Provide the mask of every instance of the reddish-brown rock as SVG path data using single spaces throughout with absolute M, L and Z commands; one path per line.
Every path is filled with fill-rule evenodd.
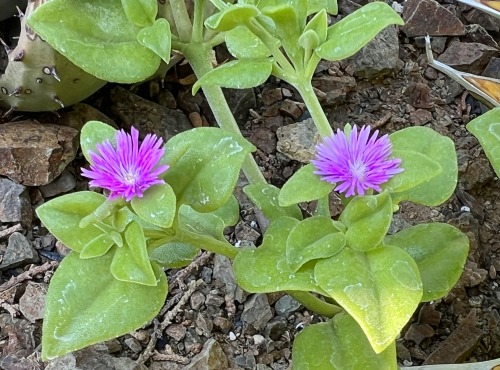
M 487 65 L 491 58 L 500 56 L 499 52 L 496 48 L 486 45 L 478 43 L 470 43 L 455 41 L 438 58 L 439 61 L 459 70 L 464 72 L 468 72 L 474 74 L 481 74 Z

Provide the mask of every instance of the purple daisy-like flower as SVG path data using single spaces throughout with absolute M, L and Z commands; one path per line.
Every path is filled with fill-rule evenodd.
M 392 147 L 388 135 L 378 137 L 378 129 L 370 137 L 370 126 L 363 126 L 359 132 L 356 125 L 348 135 L 339 129 L 317 146 L 317 153 L 312 162 L 316 169 L 314 173 L 320 175 L 321 179 L 328 182 L 337 184 L 335 190 L 347 197 L 354 195 L 364 195 L 369 188 L 381 192 L 380 185 L 386 182 L 394 175 L 403 171 L 399 166 L 401 160 L 396 158 L 388 159 L 392 151 Z
M 91 179 L 89 183 L 91 186 L 104 188 L 110 190 L 109 200 L 122 196 L 128 202 L 135 196 L 142 197 L 145 190 L 156 184 L 161 184 L 165 182 L 158 177 L 168 169 L 169 165 L 157 165 L 165 151 L 162 145 L 162 139 L 152 134 L 148 134 L 139 146 L 139 131 L 132 126 L 130 135 L 121 130 L 116 133 L 116 148 L 108 140 L 96 146 L 99 153 L 88 152 L 93 163 L 90 167 L 90 170 L 82 169 L 82 174 Z

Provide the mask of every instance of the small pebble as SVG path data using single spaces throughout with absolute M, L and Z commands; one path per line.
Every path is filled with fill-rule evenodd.
M 237 338 L 235 334 L 233 334 L 235 333 L 231 331 L 230 333 L 229 331 L 229 340 L 231 341 L 235 341 Z

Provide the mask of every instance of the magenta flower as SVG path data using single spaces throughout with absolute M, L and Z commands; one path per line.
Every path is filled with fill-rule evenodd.
M 114 199 L 121 196 L 128 202 L 135 196 L 142 197 L 145 190 L 156 184 L 161 184 L 165 182 L 158 176 L 168 169 L 169 165 L 157 165 L 165 151 L 162 147 L 162 139 L 149 133 L 139 146 L 139 131 L 132 126 L 130 135 L 121 130 L 116 133 L 116 149 L 108 140 L 96 146 L 99 154 L 89 151 L 90 157 L 93 163 L 90 167 L 90 170 L 82 169 L 82 174 L 91 179 L 89 185 L 110 190 L 109 198 Z
M 386 182 L 394 175 L 404 170 L 399 167 L 401 160 L 388 158 L 391 154 L 391 144 L 387 134 L 377 139 L 379 131 L 375 131 L 370 138 L 370 126 L 363 126 L 359 133 L 356 125 L 348 135 L 339 129 L 317 146 L 317 154 L 312 162 L 316 169 L 314 173 L 320 175 L 321 179 L 328 182 L 337 184 L 335 190 L 347 197 L 354 195 L 364 195 L 369 188 L 381 192 L 380 185 Z

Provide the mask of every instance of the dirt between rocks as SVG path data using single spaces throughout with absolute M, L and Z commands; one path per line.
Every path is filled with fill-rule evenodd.
M 40 342 L 44 295 L 53 272 L 67 251 L 40 223 L 32 211 L 47 199 L 68 192 L 86 189 L 88 184 L 79 174 L 85 163 L 80 152 L 59 177 L 44 186 L 24 186 L 0 177 L 0 369 L 149 369 L 153 370 L 234 369 L 282 370 L 291 368 L 291 349 L 295 335 L 306 325 L 325 320 L 309 311 L 285 294 L 249 295 L 236 286 L 229 260 L 204 252 L 187 268 L 168 271 L 170 290 L 164 309 L 152 323 L 132 333 L 44 364 L 40 361 Z M 368 124 L 386 134 L 412 125 L 426 125 L 455 141 L 459 164 L 459 180 L 456 193 L 440 207 L 425 207 L 405 202 L 394 216 L 390 232 L 418 223 L 434 221 L 447 222 L 461 229 L 470 238 L 470 255 L 459 283 L 446 298 L 421 305 L 397 340 L 398 358 L 401 365 L 409 365 L 483 361 L 500 357 L 500 294 L 498 273 L 500 269 L 500 205 L 500 184 L 476 139 L 466 131 L 465 124 L 486 109 L 454 81 L 428 66 L 421 37 L 412 29 L 389 27 L 366 48 L 345 62 L 321 62 L 314 79 L 314 86 L 333 127 L 341 127 L 346 123 L 361 125 Z M 118 127 L 128 128 L 133 124 L 144 133 L 153 132 L 166 138 L 194 126 L 216 125 L 202 93 L 193 97 L 184 82 L 192 74 L 188 67 L 180 66 L 168 74 L 164 82 L 154 81 L 134 86 L 108 85 L 82 104 L 60 111 L 59 115 L 44 113 L 31 114 L 15 113 L 8 121 L 28 120 L 67 125 L 77 129 L 87 120 L 96 119 L 112 122 Z M 309 157 L 317 136 L 302 100 L 290 85 L 271 77 L 264 86 L 253 89 L 227 91 L 227 97 L 244 135 L 259 148 L 254 155 L 267 180 L 280 187 Z M 456 2 L 425 0 L 425 4 L 446 15 L 430 22 L 446 22 L 449 35 L 437 34 L 433 41 L 434 50 L 444 54 L 452 43 L 479 40 L 498 51 L 498 23 Z M 242 177 L 236 192 L 241 204 L 241 221 L 226 232 L 227 239 L 239 245 L 260 244 L 263 221 L 240 190 L 246 181 Z M 497 55 L 493 53 L 485 65 L 479 56 L 463 68 L 484 68 L 493 77 L 500 78 Z M 339 1 L 341 17 L 356 9 L 364 1 Z M 340 214 L 341 204 L 332 196 L 332 216 Z M 217 56 L 222 61 L 228 56 L 223 47 L 217 47 Z M 310 205 L 303 204 L 304 214 L 310 213 Z M 492 24 L 486 30 L 477 24 Z M 450 29 L 459 29 L 458 35 L 454 36 Z M 409 0 L 405 6 L 415 5 Z

